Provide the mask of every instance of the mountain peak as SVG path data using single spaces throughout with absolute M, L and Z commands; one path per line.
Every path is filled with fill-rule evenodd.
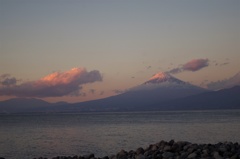
M 171 75 L 167 74 L 169 73 L 162 72 L 160 72 L 156 74 L 151 77 L 150 80 L 162 80 L 171 78 Z
M 179 83 L 181 81 L 175 78 L 169 74 L 165 72 L 160 72 L 152 76 L 149 80 L 144 83 L 145 84 L 150 84 L 148 83 L 155 84 L 162 83 L 167 81 L 170 82 L 175 82 Z

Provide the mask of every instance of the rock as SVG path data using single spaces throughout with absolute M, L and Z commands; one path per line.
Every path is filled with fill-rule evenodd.
M 136 152 L 137 155 L 142 154 L 144 154 L 144 149 L 141 147 L 137 149 Z
M 128 152 L 128 158 L 134 158 L 135 154 L 135 151 L 131 150 Z
M 223 145 L 219 147 L 219 151 L 224 152 L 228 151 L 227 150 L 227 147 L 226 147 Z
M 171 146 L 176 142 L 174 140 L 170 140 L 169 143 L 170 147 Z
M 121 150 L 117 155 L 117 159 L 128 159 L 128 156 L 127 158 L 128 154 L 125 150 Z
M 161 155 L 165 158 L 169 158 L 174 156 L 174 153 L 170 152 L 165 152 Z
M 209 155 L 209 151 L 206 149 L 202 150 L 202 152 L 201 157 L 204 158 L 208 157 Z
M 171 151 L 172 147 L 171 149 L 171 146 L 167 145 L 162 149 L 165 151 Z
M 73 156 L 73 158 L 71 159 L 79 159 L 77 155 Z
M 186 151 L 190 146 L 191 145 L 184 145 L 183 150 Z
M 205 150 L 202 150 L 203 155 L 204 154 L 208 154 L 209 153 L 208 149 L 203 149 Z
M 142 154 L 140 154 L 136 156 L 136 159 L 146 159 L 144 155 Z
M 141 147 L 139 148 L 135 151 L 132 150 L 128 152 L 122 150 L 118 153 L 115 155 L 107 156 L 100 158 L 96 158 L 93 154 L 82 156 L 58 156 L 51 159 L 240 159 L 240 146 L 238 143 L 226 142 L 222 143 L 220 142 L 216 144 L 194 144 L 184 141 L 176 142 L 172 140 L 168 142 L 164 141 L 160 141 L 159 143 L 149 145 L 145 150 Z M 42 157 L 38 157 L 40 158 L 33 158 L 36 159 L 46 159 Z M 5 159 L 2 157 L 0 157 L 0 159 Z
M 163 147 L 168 143 L 166 142 L 162 140 L 162 142 L 161 140 L 158 144 L 157 142 L 157 146 L 161 149 L 165 148 Z
M 86 159 L 89 159 L 94 158 L 94 154 L 88 154 L 90 155 L 86 155 L 82 156 Z
M 116 159 L 118 158 L 114 155 L 112 155 L 108 158 L 112 159 Z
M 223 157 L 219 155 L 220 154 L 216 151 L 214 152 L 213 153 L 213 157 L 216 159 L 223 159 Z
M 189 154 L 187 158 L 191 159 L 196 157 L 198 155 L 194 152 L 190 154 Z
M 158 150 L 158 146 L 156 145 L 152 145 L 151 150 L 154 151 Z
M 188 153 L 183 151 L 182 153 L 181 151 L 180 157 L 185 159 L 186 157 L 187 159 Z
M 158 150 L 157 150 L 153 152 L 153 157 L 156 158 L 160 156 L 161 154 L 162 153 Z
M 153 153 L 152 152 L 150 149 L 149 151 L 145 151 L 144 154 L 144 156 L 149 156 Z
M 237 159 L 237 155 L 235 155 L 237 154 L 233 155 L 230 159 Z
M 181 147 L 176 143 L 174 143 L 171 148 L 171 151 L 180 151 L 181 149 Z

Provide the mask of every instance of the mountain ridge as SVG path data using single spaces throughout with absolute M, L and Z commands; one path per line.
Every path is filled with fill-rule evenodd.
M 14 98 L 10 99 L 3 101 L 0 102 L 0 113 L 6 113 L 10 112 L 14 113 L 29 112 L 35 112 L 37 111 L 44 112 L 44 110 L 46 110 L 50 107 L 58 106 L 62 105 L 66 105 L 70 104 L 66 102 L 62 102 L 50 103 L 44 100 L 35 98 Z
M 71 104 L 69 108 L 61 108 L 67 111 L 71 110 L 72 111 L 126 111 L 136 109 L 143 107 L 147 107 L 155 103 L 160 102 L 166 101 L 189 96 L 194 94 L 198 94 L 203 92 L 207 92 L 208 90 L 198 87 L 182 81 L 172 76 L 165 73 L 157 73 L 147 81 L 142 84 L 132 88 L 127 91 L 123 93 L 118 95 L 92 101 Z
M 65 102 L 49 103 L 43 100 L 39 99 L 25 98 L 12 99 L 0 102 L 0 113 L 11 112 L 15 113 L 22 112 L 95 112 L 99 112 L 120 111 L 145 111 L 180 110 L 190 110 L 213 109 L 240 109 L 240 86 L 236 86 L 231 88 L 217 91 L 210 91 L 190 84 L 180 80 L 170 75 L 164 76 L 159 74 L 155 74 L 152 78 L 140 85 L 135 87 L 124 93 L 102 99 L 95 100 L 84 102 L 74 103 L 70 104 Z
M 233 76 L 227 79 L 219 81 L 213 82 L 208 83 L 207 86 L 209 89 L 214 90 L 219 90 L 233 87 L 237 85 L 240 85 L 240 71 Z
M 207 92 L 200 94 L 187 97 L 179 99 L 165 103 L 165 106 L 169 108 L 169 110 L 197 110 L 216 109 L 240 109 L 240 85 L 237 85 L 230 88 L 222 89 L 217 91 Z

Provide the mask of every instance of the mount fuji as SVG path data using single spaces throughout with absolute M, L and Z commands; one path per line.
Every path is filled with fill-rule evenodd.
M 159 89 L 159 91 L 162 91 L 166 89 L 174 89 L 178 90 L 181 89 L 185 89 L 193 91 L 192 93 L 195 94 L 195 92 L 198 93 L 199 91 L 203 91 L 204 89 L 190 84 L 186 82 L 180 80 L 174 77 L 169 74 L 164 72 L 160 72 L 152 76 L 149 80 L 138 86 L 132 88 L 128 91 L 144 91 L 155 90 Z M 178 95 L 183 96 L 181 95 L 186 96 L 182 94 L 183 92 L 182 93 Z M 164 93 L 166 93 L 165 91 Z
M 208 91 L 208 90 L 192 85 L 186 82 L 180 80 L 174 77 L 167 73 L 161 72 L 151 77 L 150 79 L 140 85 L 137 86 L 130 89 L 124 93 L 106 98 L 92 101 L 77 103 L 63 107 L 60 108 L 61 110 L 66 109 L 66 111 L 128 111 L 149 110 L 149 106 L 153 105 L 156 103 L 172 100 L 185 97 L 202 93 Z

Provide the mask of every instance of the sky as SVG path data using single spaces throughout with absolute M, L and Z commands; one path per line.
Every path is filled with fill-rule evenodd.
M 0 0 L 0 101 L 16 97 L 30 97 L 39 98 L 50 102 L 65 101 L 73 103 L 108 97 L 122 92 L 130 88 L 141 84 L 159 72 L 167 72 L 180 79 L 198 86 L 206 87 L 208 83 L 227 79 L 240 72 L 240 0 L 201 0 L 197 1 L 187 0 L 123 0 L 119 1 L 113 0 L 26 0 Z

